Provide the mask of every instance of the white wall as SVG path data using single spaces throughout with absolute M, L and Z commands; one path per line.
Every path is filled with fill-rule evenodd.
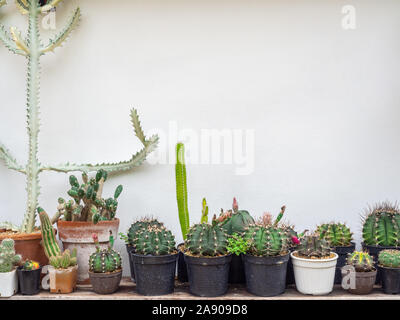
M 240 206 L 258 217 L 265 209 L 277 214 L 281 205 L 287 204 L 287 218 L 301 230 L 325 221 L 347 221 L 359 241 L 360 235 L 360 213 L 367 204 L 382 200 L 397 200 L 400 185 L 399 110 L 400 32 L 400 2 L 393 0 L 335 1 L 277 0 L 273 1 L 205 0 L 119 0 L 75 0 L 58 7 L 57 20 L 59 28 L 76 3 L 82 7 L 82 22 L 65 47 L 42 59 L 42 128 L 40 138 L 40 160 L 44 163 L 116 161 L 128 158 L 140 145 L 134 136 L 128 117 L 130 107 L 138 107 L 145 130 L 168 130 L 169 121 L 177 121 L 179 129 L 255 129 L 255 170 L 248 176 L 235 175 L 235 165 L 188 165 L 189 206 L 192 222 L 198 221 L 201 209 L 201 197 L 206 196 L 213 214 L 230 207 L 233 195 L 238 198 Z M 134 219 L 147 214 L 158 216 L 181 239 L 176 207 L 174 164 L 147 165 L 130 173 L 110 180 L 104 190 L 110 194 L 118 183 L 124 185 L 118 215 L 121 220 L 121 231 L 125 231 Z M 0 46 L 0 141 L 7 145 L 22 163 L 27 160 L 27 139 L 25 125 L 25 67 L 23 58 L 12 55 Z M 0 165 L 0 219 L 21 223 L 25 208 L 25 181 L 23 176 Z M 62 174 L 46 173 L 41 176 L 42 192 L 39 203 L 49 211 L 55 211 L 57 198 L 66 194 L 68 176 Z M 341 26 L 342 5 L 353 4 L 357 11 L 357 29 L 345 31 Z M 7 8 L 1 9 L 0 18 L 6 25 L 15 24 L 23 26 L 23 21 L 10 0 Z M 122 242 L 117 244 L 124 253 Z

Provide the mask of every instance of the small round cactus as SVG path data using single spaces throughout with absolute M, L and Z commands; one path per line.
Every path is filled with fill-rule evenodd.
M 228 235 L 232 235 L 236 233 L 238 234 L 243 232 L 248 226 L 255 223 L 254 219 L 252 217 L 248 211 L 244 210 L 238 210 L 238 204 L 235 197 L 233 200 L 232 212 L 231 210 L 226 213 L 222 212 L 220 216 L 220 220 L 222 220 L 221 225 Z
M 361 252 L 355 251 L 352 253 L 348 253 L 347 260 L 347 265 L 350 265 L 354 267 L 357 272 L 368 272 L 373 271 L 375 270 L 373 257 L 370 256 L 368 252 Z
M 328 242 L 331 247 L 342 246 L 350 246 L 352 239 L 352 234 L 349 228 L 345 224 L 339 223 L 331 223 L 327 224 L 323 224 L 317 227 L 317 232 L 320 235 L 320 239 L 324 239 Z
M 122 261 L 121 257 L 119 253 L 112 249 L 113 243 L 113 239 L 111 234 L 110 237 L 110 244 L 108 248 L 101 250 L 98 243 L 98 238 L 97 234 L 92 235 L 92 236 L 96 244 L 96 252 L 91 255 L 89 259 L 89 271 L 96 273 L 106 273 L 117 272 L 121 270 Z
M 175 239 L 172 233 L 164 227 L 149 226 L 140 230 L 136 233 L 136 238 L 134 239 L 135 253 L 143 255 L 157 255 L 155 256 L 173 254 L 176 250 L 175 245 L 176 247 Z
M 185 247 L 190 254 L 204 256 L 210 256 L 227 255 L 227 244 L 228 246 L 227 234 L 219 224 L 214 220 L 212 224 L 208 224 L 204 223 L 195 225 L 190 228 L 185 241 Z
M 15 245 L 14 240 L 10 239 L 3 239 L 0 245 L 0 273 L 4 273 L 12 271 L 15 265 L 19 264 L 22 258 L 21 255 L 16 254 L 15 252 L 14 243 Z
M 164 227 L 164 224 L 160 222 L 156 219 L 150 218 L 145 218 L 138 220 L 131 225 L 128 231 L 127 238 L 128 236 L 128 243 L 133 246 L 135 246 L 135 240 L 137 237 L 137 233 L 140 231 L 145 229 L 149 227 L 155 227 L 160 228 Z
M 32 260 L 28 260 L 23 263 L 22 268 L 23 270 L 28 271 L 36 270 L 40 268 L 40 264 L 37 262 Z
M 302 238 L 299 245 L 298 249 L 298 253 L 300 257 L 305 257 L 311 259 L 318 259 L 328 257 L 331 253 L 331 249 L 327 241 L 318 237 L 320 236 L 313 234 L 315 235 L 307 235 Z
M 382 250 L 379 254 L 378 258 L 379 264 L 380 265 L 384 267 L 395 268 L 400 268 L 400 250 Z

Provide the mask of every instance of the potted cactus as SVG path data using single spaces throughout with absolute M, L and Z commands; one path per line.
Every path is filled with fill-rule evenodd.
M 381 283 L 381 269 L 377 268 L 378 262 L 378 258 L 380 251 L 387 249 L 400 249 L 400 211 L 397 204 L 392 204 L 388 202 L 382 202 L 384 203 L 379 203 L 372 207 L 367 208 L 364 215 L 362 231 L 363 241 L 362 245 L 363 249 L 369 252 L 375 259 L 375 266 L 378 270 L 376 282 L 377 284 Z
M 293 265 L 296 287 L 299 292 L 304 294 L 321 295 L 329 294 L 333 289 L 336 265 L 338 257 L 337 253 L 332 252 L 328 244 L 324 239 L 320 239 L 318 234 L 305 235 L 301 240 L 297 250 L 291 253 L 291 257 Z
M 157 225 L 152 224 L 141 228 L 135 234 L 133 241 L 134 250 L 130 253 L 134 266 L 136 282 L 136 290 L 139 294 L 148 296 L 151 295 L 163 295 L 172 293 L 174 290 L 174 284 L 177 258 L 178 254 L 176 248 L 175 238 L 172 233 L 161 224 Z
M 400 294 L 400 250 L 391 250 L 386 249 L 381 251 L 378 258 L 378 268 L 381 272 L 382 278 L 382 285 L 383 291 L 387 294 Z
M 3 239 L 0 245 L 0 297 L 10 297 L 15 294 L 18 290 L 18 277 L 14 266 L 19 264 L 21 261 L 21 255 L 15 253 L 14 240 L 12 239 Z
M 118 290 L 122 275 L 122 260 L 119 252 L 112 249 L 114 242 L 113 233 L 110 230 L 109 245 L 107 249 L 101 249 L 97 234 L 92 235 L 94 242 L 96 245 L 96 252 L 90 255 L 89 262 L 89 276 L 94 292 L 101 294 L 111 294 Z
M 353 234 L 347 226 L 343 223 L 335 223 L 334 222 L 330 223 L 322 224 L 317 227 L 316 231 L 319 235 L 321 239 L 325 239 L 328 243 L 332 250 L 338 254 L 338 257 L 335 275 L 335 284 L 340 284 L 342 280 L 341 269 L 346 263 L 347 256 L 355 250 L 355 244 L 356 243 L 352 242 L 353 238 Z
M 64 173 L 76 171 L 91 172 L 103 169 L 108 172 L 123 172 L 141 165 L 148 155 L 156 148 L 158 141 L 158 136 L 146 137 L 141 127 L 136 109 L 131 110 L 131 119 L 135 133 L 143 145 L 142 149 L 126 161 L 116 163 L 90 164 L 77 164 L 67 163 L 55 166 L 43 164 L 38 159 L 38 142 L 40 127 L 40 104 L 40 61 L 43 56 L 62 46 L 79 23 L 81 15 L 79 7 L 75 10 L 65 27 L 45 44 L 41 39 L 41 32 L 39 26 L 41 16 L 56 8 L 63 0 L 46 0 L 41 1 L 35 0 L 30 1 L 22 0 L 16 0 L 15 4 L 21 13 L 26 16 L 28 23 L 27 37 L 25 38 L 17 28 L 11 27 L 10 32 L 6 32 L 7 28 L 0 24 L 0 40 L 12 53 L 22 56 L 27 63 L 27 94 L 26 101 L 28 138 L 29 144 L 28 149 L 28 164 L 20 164 L 6 146 L 0 142 L 0 159 L 9 168 L 25 175 L 27 182 L 27 200 L 26 211 L 21 225 L 17 226 L 9 222 L 0 223 L 0 239 L 11 238 L 15 240 L 15 250 L 22 255 L 24 260 L 29 259 L 37 261 L 42 265 L 47 264 L 48 260 L 40 244 L 41 238 L 41 232 L 35 225 L 40 187 L 39 180 L 40 174 L 47 171 L 60 172 Z M 6 4 L 6 1 L 0 1 L 0 7 Z
M 228 283 L 230 263 L 233 255 L 227 252 L 228 236 L 224 230 L 219 224 L 214 216 L 212 223 L 202 223 L 193 225 L 189 230 L 185 241 L 184 256 L 187 267 L 190 293 L 197 296 L 210 297 L 214 297 L 224 295 L 228 289 Z
M 23 263 L 23 265 L 18 267 L 17 271 L 20 291 L 22 295 L 37 295 L 40 291 L 40 284 L 42 268 L 39 263 L 31 260 L 28 260 Z
M 348 254 L 347 258 L 346 265 L 354 268 L 350 271 L 351 275 L 350 280 L 350 286 L 348 291 L 353 294 L 363 295 L 368 294 L 372 291 L 375 283 L 376 277 L 377 272 L 374 266 L 374 261 L 368 252 L 361 252 L 355 251 Z M 342 271 L 343 275 L 347 273 L 347 268 L 343 267 Z M 352 276 L 355 281 L 352 284 Z

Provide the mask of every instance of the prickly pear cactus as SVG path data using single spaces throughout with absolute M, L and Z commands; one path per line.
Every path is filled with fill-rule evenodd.
M 190 228 L 185 241 L 185 247 L 191 255 L 208 256 L 213 256 L 223 255 L 227 254 L 228 236 L 224 229 L 214 220 L 212 224 L 208 224 L 204 223 L 200 224 L 196 224 Z
M 128 242 L 130 245 L 135 247 L 136 243 L 135 238 L 136 240 L 137 236 L 138 232 L 149 227 L 162 228 L 164 227 L 164 224 L 156 219 L 150 218 L 145 218 L 138 220 L 131 225 L 128 231 Z
M 252 217 L 248 211 L 244 210 L 238 210 L 238 204 L 236 198 L 234 198 L 233 203 L 232 210 L 228 211 L 228 213 L 221 213 L 220 218 L 222 228 L 226 231 L 228 235 L 232 235 L 236 233 L 238 234 L 243 233 L 248 226 L 255 223 L 254 219 Z
M 3 239 L 0 245 L 0 273 L 4 273 L 13 271 L 14 265 L 16 265 L 20 262 L 22 258 L 21 255 L 16 254 L 15 251 L 14 244 L 14 240 L 10 239 Z
M 173 254 L 176 250 L 176 246 L 175 239 L 170 230 L 169 230 L 164 227 L 149 226 L 149 227 L 142 229 L 136 234 L 136 238 L 134 240 L 135 253 L 143 255 L 151 255 L 156 256 Z
M 363 219 L 363 227 L 362 231 L 364 244 L 368 245 L 385 246 L 400 246 L 400 212 L 397 204 L 393 204 L 386 202 L 378 204 L 371 208 L 368 208 Z
M 352 239 L 352 234 L 350 230 L 345 224 L 339 223 L 330 223 L 328 224 L 323 224 L 317 227 L 317 233 L 319 233 L 321 239 L 325 239 L 331 247 L 342 246 L 350 246 Z
M 331 252 L 331 249 L 327 241 L 318 237 L 320 236 L 313 234 L 315 235 L 307 235 L 301 239 L 298 249 L 298 254 L 303 257 L 311 259 L 316 258 L 322 258 L 330 256 Z
M 287 253 L 288 247 L 289 247 L 290 239 L 286 230 L 282 228 L 274 226 L 263 226 L 253 224 L 255 225 L 251 225 L 245 229 L 243 238 L 250 244 L 249 253 L 255 256 L 275 256 Z
M 367 272 L 375 270 L 373 257 L 370 256 L 368 252 L 361 252 L 355 251 L 352 253 L 348 253 L 347 258 L 347 265 L 350 265 L 354 267 L 357 272 Z
M 89 259 L 89 272 L 99 273 L 118 272 L 121 270 L 122 261 L 120 253 L 112 249 L 113 243 L 114 242 L 112 234 L 110 234 L 109 248 L 101 250 L 99 245 L 98 238 L 97 234 L 93 234 L 93 238 L 96 245 L 96 252 L 91 255 Z
M 384 267 L 395 268 L 400 268 L 400 250 L 382 250 L 379 254 L 378 260 L 380 265 Z

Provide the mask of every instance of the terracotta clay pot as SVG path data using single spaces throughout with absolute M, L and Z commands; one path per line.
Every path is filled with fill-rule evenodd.
M 56 269 L 50 265 L 49 269 L 50 287 L 50 293 L 60 293 L 65 294 L 73 292 L 76 288 L 78 271 L 78 266 L 71 267 L 67 269 Z
M 110 221 L 101 221 L 96 224 L 89 222 L 75 222 L 59 220 L 57 223 L 59 238 L 62 241 L 64 250 L 68 249 L 71 251 L 75 248 L 77 249 L 78 273 L 78 283 L 90 283 L 89 274 L 89 265 L 88 263 L 90 255 L 96 251 L 96 246 L 92 238 L 92 234 L 95 233 L 98 235 L 100 249 L 106 249 L 109 244 L 110 229 L 115 239 L 118 235 L 119 219 L 115 219 Z
M 18 233 L 12 233 L 2 231 L 4 232 L 0 232 L 0 241 L 7 238 L 14 240 L 15 244 L 15 251 L 22 256 L 22 260 L 32 260 L 37 262 L 41 265 L 48 265 L 48 259 L 45 254 L 42 245 L 41 246 L 42 237 L 40 232 L 30 233 L 32 234 Z
M 94 273 L 89 271 L 90 282 L 91 282 L 93 289 L 93 291 L 99 294 L 111 294 L 117 291 L 119 287 L 120 282 L 122 278 L 122 269 L 121 271 L 109 273 Z

